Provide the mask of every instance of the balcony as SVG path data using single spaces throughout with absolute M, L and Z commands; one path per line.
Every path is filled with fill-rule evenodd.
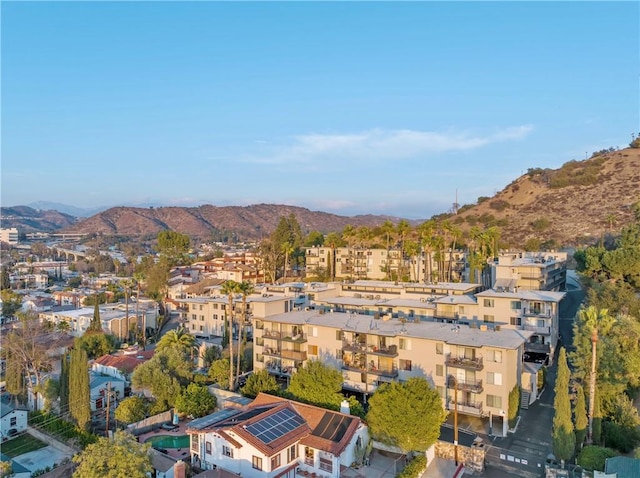
M 526 342 L 525 345 L 525 351 L 531 352 L 544 353 L 550 353 L 550 345 L 551 344 L 547 343 Z
M 282 341 L 296 343 L 302 343 L 307 342 L 307 334 L 301 333 L 300 333 L 293 335 L 289 333 L 285 332 L 282 332 L 283 336 L 281 338 Z
M 262 337 L 265 338 L 276 339 L 278 340 L 282 338 L 282 333 L 278 331 L 268 329 L 264 329 L 263 332 Z
M 362 343 L 356 342 L 350 342 L 343 340 L 343 345 L 342 349 L 346 352 L 359 353 L 383 356 L 394 357 L 398 356 L 397 345 L 393 345 L 382 347 L 377 346 L 373 345 L 367 345 Z
M 550 335 L 550 327 L 540 327 L 526 324 L 522 326 L 522 329 L 527 331 L 531 331 L 537 334 L 544 335 Z
M 382 347 L 370 346 L 369 350 L 367 353 L 375 355 L 387 356 L 394 357 L 398 356 L 397 345 L 391 345 L 386 347 Z
M 475 357 L 471 358 L 462 356 L 455 356 L 451 354 L 447 354 L 445 360 L 446 365 L 452 367 L 481 371 L 484 366 L 482 357 Z
M 265 368 L 270 374 L 280 376 L 286 377 L 290 377 L 296 371 L 295 367 L 289 366 L 283 366 L 277 362 L 270 362 L 265 365 Z
M 457 389 L 461 391 L 465 391 L 475 393 L 483 393 L 483 385 L 482 380 L 457 380 Z M 452 382 L 448 382 L 448 388 L 453 389 L 454 387 Z
M 281 357 L 285 359 L 288 359 L 298 361 L 303 361 L 307 360 L 307 352 L 305 351 L 285 350 L 281 350 Z
M 342 369 L 345 370 L 362 373 L 366 373 L 383 377 L 394 378 L 398 377 L 398 370 L 396 367 L 388 368 L 380 368 L 374 365 L 370 365 L 367 367 L 354 363 L 347 363 L 342 364 Z
M 469 402 L 461 401 L 457 401 L 457 408 L 458 412 L 463 414 L 475 416 L 482 416 L 483 412 L 483 406 L 482 402 L 477 402 L 467 401 Z M 449 399 L 447 408 L 451 411 L 455 410 L 456 405 L 454 400 Z
M 359 342 L 351 342 L 343 340 L 343 351 L 349 352 L 360 353 L 366 353 L 367 351 L 367 345 Z
M 551 314 L 550 311 L 548 311 L 540 309 L 530 309 L 524 308 L 521 314 L 525 317 L 534 317 L 547 318 L 551 318 Z

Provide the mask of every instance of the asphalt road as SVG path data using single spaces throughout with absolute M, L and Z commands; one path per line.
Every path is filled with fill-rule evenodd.
M 540 398 L 526 410 L 521 410 L 521 419 L 514 433 L 510 433 L 505 437 L 490 437 L 486 435 L 482 435 L 487 450 L 486 469 L 482 476 L 489 478 L 503 478 L 515 476 L 530 477 L 539 477 L 544 475 L 544 467 L 547 456 L 552 452 L 551 430 L 554 412 L 553 406 L 554 398 L 553 386 L 556 374 L 556 360 L 548 370 L 547 384 Z M 585 296 L 582 290 L 570 287 L 565 298 L 561 303 L 559 309 L 560 315 L 559 332 L 561 339 L 561 345 L 571 350 L 573 335 L 573 319 Z M 494 421 L 494 430 L 501 425 L 500 421 Z

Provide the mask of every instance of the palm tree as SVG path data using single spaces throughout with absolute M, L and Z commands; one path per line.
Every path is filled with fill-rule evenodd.
M 190 353 L 195 345 L 195 337 L 190 334 L 184 327 L 179 327 L 178 329 L 172 330 L 163 335 L 161 339 L 157 342 L 156 350 L 160 352 L 165 349 L 176 348 L 185 354 Z
M 386 269 L 385 273 L 386 275 L 386 279 L 389 280 L 390 278 L 390 261 L 389 257 L 390 253 L 390 244 L 391 238 L 395 230 L 395 225 L 389 220 L 387 220 L 382 224 L 381 229 L 382 233 L 385 235 L 386 241 Z
M 400 239 L 400 259 L 398 275 L 398 280 L 402 281 L 403 274 L 404 270 L 404 261 L 405 243 L 405 239 L 407 234 L 411 228 L 409 223 L 405 220 L 401 220 L 396 226 L 396 230 Z
M 228 299 L 227 311 L 226 315 L 228 339 L 229 339 L 229 359 L 230 363 L 229 384 L 229 389 L 234 390 L 233 355 L 233 318 L 234 314 L 233 303 L 235 294 L 240 293 L 241 292 L 239 283 L 232 280 L 227 280 L 222 286 L 221 290 L 223 294 L 227 295 Z
M 336 249 L 342 242 L 340 237 L 337 233 L 333 232 L 328 234 L 325 238 L 324 245 L 331 249 L 329 260 L 330 274 L 329 274 L 332 281 L 335 280 L 336 274 L 336 256 Z
M 129 297 L 131 289 L 133 286 L 133 281 L 130 279 L 122 279 L 120 282 L 121 287 L 124 289 L 125 295 L 125 305 L 126 315 L 125 319 L 127 328 L 129 328 Z
M 141 283 L 144 281 L 145 277 L 144 273 L 140 272 L 133 273 L 133 277 L 137 287 L 136 306 L 136 321 L 138 329 L 142 329 L 142 335 L 141 333 L 143 350 L 144 350 L 146 343 L 146 317 L 141 323 L 139 316 L 139 307 L 141 291 Z
M 422 248 L 423 254 L 425 257 L 425 267 L 424 282 L 427 283 L 432 281 L 432 253 L 434 245 L 434 238 L 435 222 L 432 220 L 428 220 L 420 225 L 417 229 L 420 239 L 420 244 Z
M 255 291 L 254 285 L 246 280 L 238 284 L 242 297 L 242 310 L 241 321 L 242 339 L 239 343 L 239 348 L 237 356 L 236 378 L 235 385 L 239 382 L 241 363 L 241 358 L 244 351 L 243 349 L 246 342 L 246 323 L 248 319 L 247 306 L 247 297 L 253 294 Z

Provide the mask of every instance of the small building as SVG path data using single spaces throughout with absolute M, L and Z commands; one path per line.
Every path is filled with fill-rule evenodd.
M 0 401 L 0 437 L 2 441 L 12 438 L 27 429 L 27 423 L 28 413 L 26 409 L 15 405 L 11 400 L 8 400 L 3 397 Z
M 90 405 L 93 412 L 106 408 L 108 403 L 109 408 L 115 408 L 119 402 L 124 398 L 125 388 L 126 383 L 123 379 L 90 371 Z

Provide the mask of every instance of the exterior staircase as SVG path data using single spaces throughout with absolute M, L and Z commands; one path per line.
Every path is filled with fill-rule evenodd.
M 530 392 L 526 390 L 522 390 L 521 393 L 520 408 L 523 409 L 528 409 L 529 407 L 530 396 Z

